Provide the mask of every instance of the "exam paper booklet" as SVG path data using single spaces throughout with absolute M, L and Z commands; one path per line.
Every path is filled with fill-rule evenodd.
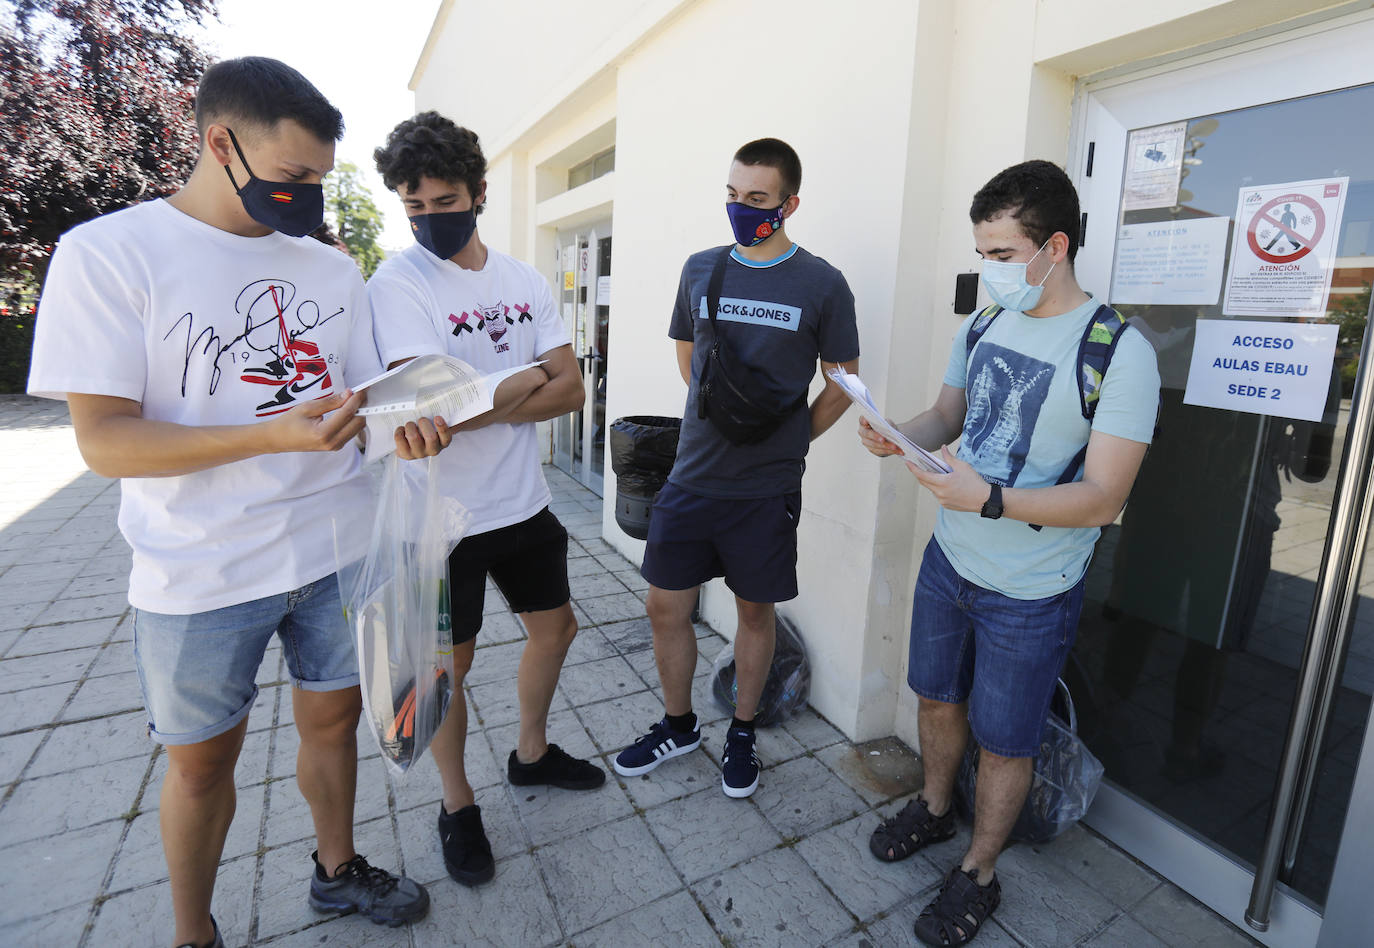
M 841 366 L 827 371 L 828 377 L 833 380 L 856 406 L 875 431 L 898 446 L 904 458 L 923 470 L 932 473 L 950 473 L 951 469 L 936 455 L 918 446 L 899 431 L 883 414 L 876 405 L 865 383 L 856 375 L 847 372 Z
M 438 415 L 450 426 L 454 426 L 493 409 L 494 392 L 504 379 L 542 363 L 534 362 L 485 375 L 464 361 L 448 355 L 428 354 L 416 358 L 355 386 L 354 391 L 367 391 L 366 405 L 357 412 L 367 423 L 367 463 L 382 458 L 395 449 L 393 434 L 396 428 L 409 422 Z

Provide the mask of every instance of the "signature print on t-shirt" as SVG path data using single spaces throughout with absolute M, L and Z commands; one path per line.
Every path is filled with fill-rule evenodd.
M 1026 461 L 1036 423 L 1055 372 L 1055 366 L 984 340 L 976 347 L 970 368 L 967 401 L 968 407 L 960 456 L 990 481 L 1008 487 L 1013 486 Z
M 199 357 L 212 360 L 207 394 L 214 395 L 223 376 L 224 363 L 244 366 L 238 374 L 241 382 L 272 388 L 266 401 L 256 405 L 256 417 L 268 417 L 288 410 L 298 403 L 326 397 L 334 391 L 329 365 L 338 361 L 335 353 L 322 353 L 318 343 L 305 336 L 345 312 L 343 306 L 325 316 L 318 302 L 307 298 L 296 303 L 297 287 L 288 280 L 262 279 L 251 282 L 236 295 L 233 311 L 243 316 L 243 331 L 225 343 L 215 325 L 204 325 L 198 330 L 194 312 L 181 315 L 162 339 L 166 341 L 177 335 L 184 345 L 184 365 L 180 393 L 185 397 L 192 361 Z
M 476 323 L 476 331 L 484 331 L 489 335 L 497 353 L 507 352 L 510 348 L 510 343 L 501 341 L 511 327 L 518 323 L 533 322 L 530 303 L 514 304 L 515 317 L 511 315 L 512 307 L 498 300 L 494 305 L 477 305 L 458 315 L 450 313 L 447 319 L 453 324 L 452 335 L 461 339 L 463 333 L 472 333 Z

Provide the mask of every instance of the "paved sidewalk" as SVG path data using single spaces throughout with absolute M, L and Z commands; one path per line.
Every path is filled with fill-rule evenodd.
M 705 751 L 590 793 L 509 787 L 503 765 L 516 737 L 515 676 L 524 630 L 489 588 L 486 621 L 467 686 L 472 709 L 469 768 L 498 861 L 495 881 L 471 891 L 447 879 L 434 835 L 440 784 L 428 760 L 403 782 L 392 783 L 364 731 L 357 798 L 358 848 L 371 860 L 429 883 L 434 906 L 426 920 L 407 928 L 383 929 L 360 919 L 317 917 L 306 906 L 311 826 L 293 777 L 297 743 L 279 650 L 269 652 L 238 773 L 239 800 L 218 882 L 215 911 L 229 945 L 775 946 L 836 945 L 852 948 L 915 944 L 910 925 L 967 837 L 890 866 L 867 853 L 867 836 L 880 817 L 898 809 L 919 780 L 919 762 L 895 739 L 854 746 L 812 711 L 760 735 L 762 787 L 750 801 L 729 801 L 718 788 L 725 715 L 710 698 L 707 670 L 723 640 L 702 626 L 695 707 L 705 720 Z M 11 397 L 0 404 L 0 686 L 0 944 L 79 946 L 167 945 L 171 938 L 170 899 L 158 834 L 158 795 L 166 757 L 145 737 L 125 594 L 130 555 L 115 525 L 119 487 L 84 470 L 62 405 Z M 1077 827 L 1050 846 L 1012 848 L 999 865 L 1005 900 L 978 946 L 1211 946 L 1252 944 L 1243 934 L 1088 831 Z M 572 534 L 570 570 L 580 631 L 554 703 L 550 737 L 573 754 L 607 760 L 662 713 L 637 570 L 599 539 L 601 501 L 556 470 L 547 469 L 556 511 Z

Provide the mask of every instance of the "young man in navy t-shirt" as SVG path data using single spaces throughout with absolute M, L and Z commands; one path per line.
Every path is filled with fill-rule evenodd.
M 726 206 L 736 243 L 693 254 L 684 267 L 668 335 L 676 341 L 679 369 L 689 389 L 676 463 L 653 508 L 641 575 L 651 584 L 647 604 L 665 704 L 665 717 L 614 760 L 621 776 L 645 774 L 664 761 L 699 747 L 701 735 L 690 699 L 698 648 L 690 619 L 701 583 L 721 575 L 736 596 L 738 623 L 735 647 L 737 678 L 736 712 L 726 735 L 721 788 L 729 797 L 746 798 L 758 787 L 760 765 L 754 750 L 754 718 L 772 658 L 775 639 L 774 604 L 796 598 L 797 523 L 801 510 L 801 480 L 809 442 L 827 430 L 846 410 L 848 399 L 831 381 L 808 408 L 805 399 L 819 362 L 856 371 L 859 351 L 853 296 L 840 271 L 791 242 L 784 224 L 798 209 L 801 166 L 794 149 L 778 139 L 760 139 L 739 148 L 730 167 Z M 718 332 L 730 376 L 753 402 L 786 415 L 775 431 L 756 443 L 737 445 L 697 410 L 699 378 Z M 706 306 L 711 276 L 726 256 L 714 330 Z

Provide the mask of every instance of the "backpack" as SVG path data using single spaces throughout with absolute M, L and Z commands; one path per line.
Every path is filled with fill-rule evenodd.
M 1103 382 L 1120 339 L 1129 325 L 1124 317 L 1108 305 L 1101 303 L 1084 329 L 1079 347 L 1078 386 L 1082 416 L 1091 424 L 1094 417 Z M 971 359 L 974 348 L 1004 308 L 994 303 L 978 313 L 969 328 L 966 339 L 966 362 Z M 1086 442 L 1072 459 L 1056 481 L 1056 485 L 1073 482 L 1085 460 L 1087 448 Z M 1041 530 L 1042 526 L 1031 524 L 1032 529 Z

